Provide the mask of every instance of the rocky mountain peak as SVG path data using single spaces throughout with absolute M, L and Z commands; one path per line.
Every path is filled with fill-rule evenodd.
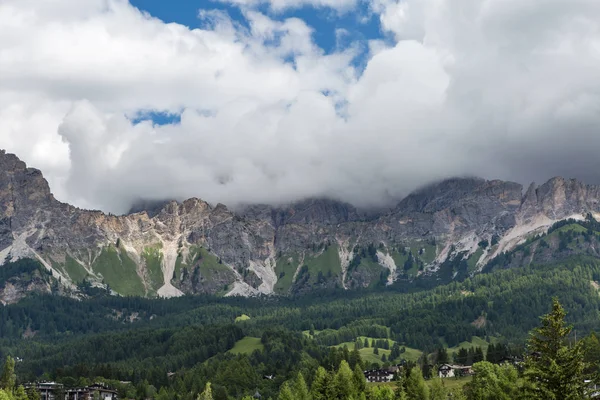
M 530 185 L 525 193 L 519 183 L 475 178 L 453 178 L 423 187 L 408 196 L 389 212 L 363 216 L 350 204 L 328 198 L 311 198 L 280 206 L 252 205 L 231 210 L 221 203 L 213 206 L 198 198 L 191 198 L 181 202 L 170 200 L 137 201 L 128 215 L 116 216 L 96 211 L 81 210 L 55 200 L 46 181 L 39 170 L 29 168 L 14 155 L 0 151 L 0 263 L 7 258 L 35 258 L 71 291 L 84 279 L 126 295 L 175 296 L 184 293 L 242 294 L 299 292 L 317 288 L 372 286 L 386 276 L 385 285 L 400 279 L 413 279 L 422 274 L 434 273 L 447 260 L 477 254 L 474 272 L 500 252 L 509 250 L 532 234 L 538 234 L 557 220 L 600 211 L 600 187 L 555 177 L 540 186 Z M 417 270 L 406 267 L 408 248 L 419 266 Z M 478 243 L 491 243 L 494 237 L 497 244 L 482 251 Z

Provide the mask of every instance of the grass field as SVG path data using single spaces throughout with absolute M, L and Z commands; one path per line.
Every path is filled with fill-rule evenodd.
M 145 262 L 146 267 L 150 281 L 151 288 L 156 291 L 164 285 L 164 277 L 162 269 L 163 257 L 161 250 L 163 244 L 157 244 L 157 245 L 146 247 L 142 253 L 142 256 Z
M 448 348 L 449 356 L 453 353 L 457 353 L 460 348 L 464 348 L 468 349 L 472 347 L 481 347 L 485 355 L 489 346 L 489 343 L 485 339 L 475 336 L 469 341 L 465 341 L 454 347 Z M 494 337 L 490 337 L 491 342 L 495 344 L 498 342 L 498 339 Z
M 81 283 L 85 279 L 88 274 L 84 267 L 80 264 L 74 259 L 68 255 L 66 257 L 66 261 L 64 266 L 64 270 L 75 283 Z
M 422 261 L 428 264 L 434 261 L 436 257 L 436 246 L 429 243 L 419 243 L 419 248 L 416 253 Z M 422 255 L 418 255 L 418 250 L 421 250 L 419 249 L 423 249 Z
M 384 353 L 388 358 L 392 350 L 388 350 L 379 348 L 379 355 L 373 354 L 373 347 L 369 347 L 367 348 L 362 348 L 359 350 L 362 360 L 371 363 L 382 363 L 381 357 Z M 413 348 L 405 347 L 406 351 L 400 355 L 400 357 L 396 360 L 389 360 L 390 362 L 397 361 L 404 359 L 410 361 L 417 361 L 422 354 L 422 351 Z M 340 344 L 334 347 L 340 348 L 347 346 L 350 351 L 354 348 L 354 342 L 346 342 Z M 390 348 L 394 345 L 395 341 L 387 338 Z M 382 340 L 380 339 L 372 338 L 368 338 L 370 342 L 374 340 Z M 367 337 L 361 336 L 360 340 L 364 341 Z
M 236 354 L 250 354 L 257 350 L 263 351 L 264 346 L 261 342 L 261 338 L 251 337 L 248 336 L 236 342 L 233 348 L 228 351 L 229 353 Z
M 292 255 L 284 256 L 278 259 L 276 263 L 275 272 L 277 276 L 277 281 L 274 288 L 277 293 L 287 293 L 293 283 L 293 279 L 299 263 L 297 255 L 293 254 Z
M 310 274 L 310 281 L 313 283 L 317 282 L 319 271 L 326 277 L 330 275 L 335 276 L 341 276 L 341 263 L 339 257 L 337 246 L 331 245 L 325 251 L 315 258 L 305 258 L 304 264 L 308 267 L 308 271 Z
M 96 273 L 100 273 L 109 286 L 118 293 L 122 295 L 141 296 L 145 296 L 145 289 L 141 279 L 137 274 L 137 266 L 127 254 L 126 250 L 118 250 L 112 245 L 102 249 L 101 253 L 96 259 L 93 264 L 93 269 Z

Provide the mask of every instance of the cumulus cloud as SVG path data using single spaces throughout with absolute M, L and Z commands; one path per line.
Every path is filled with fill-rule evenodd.
M 295 9 L 308 6 L 320 8 L 328 8 L 343 12 L 351 9 L 357 5 L 358 0 L 216 0 L 218 1 L 248 8 L 254 8 L 266 4 L 275 12 L 279 12 L 290 9 Z
M 5 0 L 0 6 L 0 147 L 15 152 L 30 164 L 42 168 L 58 198 L 81 206 L 123 213 L 134 200 L 197 197 L 233 205 L 242 202 L 280 203 L 311 196 L 332 196 L 360 205 L 385 205 L 428 181 L 461 174 L 516 180 L 523 183 L 561 175 L 599 182 L 600 160 L 595 153 L 600 143 L 600 4 L 595 0 L 485 0 L 371 0 L 370 7 L 380 20 L 382 29 L 392 35 L 395 42 L 371 41 L 364 71 L 356 69 L 357 46 L 351 45 L 326 54 L 314 41 L 314 28 L 297 18 L 279 20 L 245 6 L 243 25 L 221 11 L 201 10 L 202 30 L 163 22 L 135 9 L 126 0 L 55 0 L 50 7 L 33 0 Z M 153 112 L 181 114 L 180 122 L 154 126 L 151 121 L 135 122 L 137 116 Z M 307 5 L 333 7 L 327 0 L 270 1 L 272 9 Z M 236 0 L 246 6 L 258 4 L 252 0 Z

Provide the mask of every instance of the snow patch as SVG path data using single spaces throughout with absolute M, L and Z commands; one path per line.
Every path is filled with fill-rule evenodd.
M 393 258 L 390 254 L 385 254 L 378 250 L 377 253 L 378 262 L 385 268 L 389 269 L 390 273 L 388 276 L 386 285 L 391 285 L 396 279 L 396 275 L 397 267 Z

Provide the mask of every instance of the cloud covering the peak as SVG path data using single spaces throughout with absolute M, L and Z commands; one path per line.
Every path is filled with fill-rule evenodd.
M 331 196 L 359 205 L 383 205 L 432 180 L 464 174 L 526 182 L 561 175 L 600 183 L 600 23 L 600 3 L 596 0 L 370 0 L 367 5 L 382 28 L 382 40 L 355 41 L 327 53 L 315 41 L 316 29 L 299 17 L 283 17 L 260 9 L 266 2 L 273 11 L 307 6 L 351 9 L 359 2 L 318 0 L 230 0 L 239 7 L 244 21 L 234 20 L 223 9 L 199 9 L 201 29 L 155 19 L 124 0 L 56 0 L 50 3 L 28 0 L 3 0 L 0 9 L 0 145 L 43 171 L 58 199 L 86 207 L 124 213 L 134 200 L 195 197 L 228 204 L 255 202 L 280 203 L 312 196 Z M 142 117 L 159 113 L 179 116 L 176 120 L 160 125 Z

